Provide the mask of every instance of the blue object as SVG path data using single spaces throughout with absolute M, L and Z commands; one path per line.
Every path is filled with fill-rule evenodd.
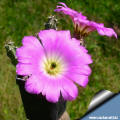
M 87 113 L 85 114 L 87 115 L 85 115 L 81 118 L 78 120 L 120 120 L 120 93 L 118 94 L 116 94 L 111 97 L 111 98 L 106 101 L 103 102 L 105 103 L 100 104 L 98 107 L 93 110 L 92 110 Z

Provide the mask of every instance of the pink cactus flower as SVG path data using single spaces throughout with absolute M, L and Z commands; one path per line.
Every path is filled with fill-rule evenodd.
M 17 48 L 16 54 L 18 61 L 18 63 L 16 67 L 16 74 L 24 76 L 28 75 L 30 76 L 25 82 L 25 88 L 27 92 L 34 94 L 41 94 L 46 97 L 47 100 L 54 103 L 58 101 L 61 94 L 65 100 L 73 100 L 77 97 L 78 93 L 78 90 L 76 85 L 74 84 L 76 83 L 85 88 L 88 83 L 89 79 L 88 78 L 91 73 L 91 70 L 89 66 L 92 62 L 91 56 L 86 52 L 88 52 L 85 47 L 79 45 L 79 42 L 76 40 L 71 38 L 70 33 L 70 31 L 58 31 L 51 29 L 49 30 L 42 30 L 38 33 L 39 37 L 42 42 L 42 45 L 40 42 L 36 37 L 32 36 L 27 36 L 23 38 L 22 42 L 23 46 L 19 48 Z
M 67 5 L 65 3 L 59 2 L 60 6 L 59 4 L 55 10 L 55 12 L 61 12 L 66 15 L 69 15 L 71 18 L 74 24 L 74 32 L 75 38 L 79 39 L 83 37 L 88 35 L 90 33 L 94 31 L 96 31 L 101 35 L 103 36 L 104 35 L 108 36 L 109 37 L 115 36 L 113 37 L 117 38 L 117 34 L 115 32 L 112 28 L 107 28 L 103 26 L 105 25 L 101 23 L 97 23 L 93 21 L 88 20 L 86 16 L 83 16 L 81 12 L 80 13 L 76 11 L 71 9 L 72 8 L 67 7 Z

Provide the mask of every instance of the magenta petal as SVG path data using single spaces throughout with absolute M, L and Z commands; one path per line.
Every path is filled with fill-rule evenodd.
M 26 58 L 24 57 L 25 58 L 19 57 L 18 60 L 18 62 L 22 63 L 31 64 L 31 60 L 27 57 Z
M 62 97 L 65 99 L 63 100 L 68 100 L 72 101 L 73 99 L 73 97 L 69 95 L 66 91 L 66 89 L 65 91 L 62 87 L 61 89 Z
M 58 101 L 60 96 L 60 89 L 58 83 L 57 85 L 57 81 L 51 80 L 53 81 L 49 81 L 49 83 L 46 93 L 46 99 L 51 102 L 55 102 L 54 103 Z
M 49 77 L 51 76 L 46 76 L 43 74 L 41 74 L 41 79 L 43 80 L 44 86 L 43 90 L 42 91 L 42 95 L 45 96 L 46 96 L 46 98 L 49 102 L 53 102 L 54 103 L 58 101 L 60 96 L 60 90 L 61 84 L 60 86 L 59 81 L 56 77 L 56 79 L 54 78 Z
M 68 96 L 68 100 L 71 100 L 71 97 L 73 101 L 77 96 L 78 95 L 78 90 L 76 86 L 72 81 L 66 78 L 65 77 L 62 84 L 63 90 L 66 91 L 66 92 L 69 96 Z M 65 92 L 64 93 L 63 96 L 65 95 Z M 62 92 L 62 91 L 61 91 Z M 70 96 L 70 97 L 69 97 Z M 69 99 L 70 98 L 70 99 Z
M 55 40 L 56 36 L 56 32 L 57 33 L 54 29 L 49 29 L 51 30 L 41 30 L 38 34 L 39 38 L 44 42 L 42 43 L 46 43 L 48 41 L 49 43 L 48 39 L 51 40 Z M 49 32 L 48 33 L 48 31 L 49 31 Z
M 80 46 L 81 50 L 84 52 L 88 53 L 88 51 L 84 46 Z
M 78 84 L 83 87 L 87 87 L 85 86 L 87 85 L 89 80 L 88 81 L 88 76 L 85 75 L 75 74 L 68 77 Z
M 87 87 L 86 86 L 88 83 L 88 76 L 82 75 L 78 75 L 78 79 L 75 79 L 74 81 L 83 87 Z M 77 76 L 76 75 L 76 77 L 77 77 Z
M 28 57 L 26 58 L 31 58 L 31 54 L 32 50 L 31 50 L 27 48 L 22 46 L 23 47 L 17 48 L 16 53 L 17 58 L 22 57 L 26 57 L 24 58 Z M 30 51 L 31 51 L 31 52 L 30 52 Z
M 24 47 L 19 47 L 21 48 L 17 48 L 16 53 L 17 58 L 20 63 L 31 63 L 31 59 L 30 52 L 29 50 L 28 53 Z
M 40 31 L 38 35 L 39 37 L 42 41 L 44 47 L 49 47 L 51 44 L 55 44 L 58 40 L 58 42 L 62 40 L 63 39 L 67 40 L 68 38 L 68 40 L 71 39 L 70 32 L 71 31 L 58 31 L 51 29 L 49 30 L 44 30 Z
M 90 26 L 94 28 L 96 30 L 97 30 L 98 33 L 103 36 L 104 35 L 108 36 L 109 37 L 115 36 L 113 37 L 117 38 L 117 34 L 115 32 L 112 28 L 108 28 L 104 27 L 104 24 L 102 23 L 98 23 L 91 21 L 90 22 Z
M 78 16 L 80 17 L 78 18 L 86 19 L 87 17 L 82 15 L 81 11 L 80 13 L 68 7 L 67 6 L 65 3 L 61 2 L 58 3 L 62 5 L 60 6 L 61 5 L 57 6 L 57 8 L 53 11 L 57 12 L 61 12 L 67 15 L 68 15 L 73 19 Z
M 27 63 L 31 64 L 36 63 L 36 60 L 39 60 L 41 57 L 42 56 L 44 55 L 44 50 L 40 43 L 35 37 L 24 37 L 23 42 L 23 46 L 19 48 L 17 48 L 16 53 L 17 58 L 20 63 Z M 30 40 L 28 39 L 30 38 Z
M 16 73 L 19 75 L 31 75 L 32 73 L 32 68 L 30 64 L 26 64 L 18 63 L 16 66 Z
M 89 66 L 87 65 L 81 65 L 77 66 L 71 66 L 69 73 L 70 72 L 72 71 L 73 75 L 74 74 L 87 75 L 88 77 L 91 73 L 91 70 Z M 71 75 L 72 75 L 72 74 L 71 73 Z
M 86 16 L 83 16 L 82 13 L 80 13 L 68 7 L 67 6 L 65 3 L 60 2 L 58 3 L 62 5 L 60 6 L 61 5 L 57 6 L 57 8 L 53 11 L 57 12 L 61 12 L 67 15 L 69 15 L 73 20 L 75 16 L 76 18 L 78 14 L 79 16 L 80 17 L 84 19 L 86 19 Z
M 58 35 L 61 39 L 70 40 L 71 38 L 70 31 L 68 30 L 64 30 L 66 31 L 60 31 L 57 33 Z
M 83 64 L 91 64 L 93 62 L 91 56 L 87 54 L 81 52 L 81 54 L 79 54 L 79 60 L 77 60 L 81 63 L 80 64 L 82 63 Z M 76 60 L 76 62 L 77 62 L 77 61 Z
M 67 5 L 65 3 L 61 2 L 58 3 L 62 5 L 65 7 L 67 7 Z
M 114 36 L 117 40 L 117 35 L 114 31 L 113 29 L 109 28 L 97 28 L 98 33 L 101 35 L 105 35 L 110 37 Z
M 37 75 L 33 75 L 28 79 L 27 80 L 25 84 L 25 88 L 27 92 L 34 94 L 40 94 L 42 91 L 44 87 L 44 83 L 42 79 L 41 81 L 41 78 L 37 77 Z
M 34 48 L 38 48 L 42 47 L 42 46 L 37 38 L 32 36 L 27 36 L 25 37 L 24 37 L 22 41 L 23 45 L 28 47 L 29 49 L 29 47 L 32 48 L 33 47 Z

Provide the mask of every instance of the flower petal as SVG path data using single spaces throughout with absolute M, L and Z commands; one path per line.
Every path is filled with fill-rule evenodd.
M 60 4 L 67 8 L 67 5 L 65 3 L 61 2 L 58 3 Z
M 70 31 L 66 30 L 68 31 L 58 31 L 51 29 L 49 30 L 41 30 L 38 35 L 40 39 L 41 39 L 44 47 L 47 47 L 52 44 L 56 44 L 57 41 L 58 43 L 59 39 L 62 43 L 64 38 L 65 40 L 68 39 L 70 39 L 71 38 L 70 33 Z
M 83 16 L 81 12 L 80 13 L 68 7 L 67 6 L 65 3 L 61 2 L 58 3 L 62 5 L 60 6 L 61 5 L 57 6 L 57 8 L 53 11 L 57 12 L 61 12 L 67 15 L 68 15 L 73 19 L 75 16 L 76 18 L 78 14 L 79 16 L 80 17 L 84 19 L 86 19 L 86 16 Z
M 98 33 L 101 35 L 105 35 L 110 37 L 114 36 L 117 40 L 117 35 L 114 31 L 114 30 L 110 28 L 104 28 L 106 27 L 102 28 L 97 28 Z
M 51 102 L 55 102 L 54 103 L 58 101 L 60 96 L 60 89 L 58 84 L 57 83 L 57 79 L 56 81 L 52 80 L 48 82 L 50 83 L 49 84 L 47 88 L 46 95 L 46 99 Z
M 39 48 L 43 46 L 40 44 L 40 42 L 36 37 L 32 36 L 25 36 L 22 41 L 23 46 L 27 46 L 29 49 L 29 47 L 32 48 L 36 49 L 34 48 Z
M 72 73 L 74 74 L 86 75 L 86 76 L 89 76 L 91 74 L 91 70 L 90 67 L 88 65 L 71 66 L 69 70 L 68 73 L 71 73 L 72 76 Z M 71 72 L 73 72 L 71 73 Z
M 44 87 L 44 83 L 42 79 L 43 78 L 39 78 L 37 75 L 33 75 L 28 79 L 27 80 L 25 84 L 25 88 L 27 92 L 34 94 L 40 94 L 42 91 Z
M 83 87 L 87 87 L 85 86 L 87 85 L 89 80 L 88 81 L 88 76 L 84 75 L 76 74 L 72 74 L 67 77 L 72 80 L 78 84 Z
M 61 92 L 62 93 L 64 93 L 62 95 L 64 96 L 62 97 L 67 97 L 69 101 L 70 100 L 74 100 L 77 96 L 78 94 L 78 90 L 75 84 L 70 80 L 66 78 L 65 77 L 62 81 L 62 88 L 63 88 Z M 68 97 L 66 96 L 68 93 Z M 67 93 L 66 95 L 64 94 Z M 64 92 L 62 91 L 66 91 Z
M 63 100 L 68 100 L 72 101 L 73 100 L 73 96 L 72 98 L 68 93 L 67 91 L 66 93 L 66 89 L 65 91 L 62 87 L 61 89 L 62 97 L 65 99 Z
M 33 74 L 32 73 L 32 68 L 31 64 L 26 64 L 18 63 L 16 66 L 16 73 L 19 75 L 24 75 L 22 76 L 27 75 Z
M 34 62 L 35 61 L 36 63 L 35 59 L 35 57 L 37 61 L 39 57 L 40 60 L 41 56 L 45 55 L 44 54 L 44 50 L 40 43 L 37 39 L 37 38 L 30 36 L 27 37 L 24 37 L 22 43 L 23 41 L 23 46 L 19 48 L 17 48 L 16 53 L 17 58 L 20 63 L 30 63 L 30 64 Z

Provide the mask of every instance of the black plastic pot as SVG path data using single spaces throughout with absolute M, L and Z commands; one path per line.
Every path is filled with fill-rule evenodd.
M 32 120 L 58 120 L 64 112 L 66 108 L 66 100 L 65 102 L 63 98 L 62 97 L 62 95 L 60 98 L 58 102 L 56 103 L 52 103 L 47 101 L 44 96 L 40 95 L 42 94 L 37 95 L 33 94 L 29 94 L 29 93 L 25 91 L 24 84 L 25 86 L 25 81 L 19 80 L 16 77 L 16 83 L 17 83 L 19 87 L 22 100 L 24 107 L 24 108 L 26 115 L 27 119 Z

